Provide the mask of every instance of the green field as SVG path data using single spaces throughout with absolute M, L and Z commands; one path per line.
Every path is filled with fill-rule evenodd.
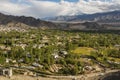
M 93 51 L 95 51 L 95 49 L 87 47 L 80 47 L 76 48 L 77 49 L 70 51 L 73 53 L 84 55 L 91 55 L 89 54 Z

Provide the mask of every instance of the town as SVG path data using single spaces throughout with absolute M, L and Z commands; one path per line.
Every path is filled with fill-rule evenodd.
M 120 36 L 118 31 L 118 33 L 110 32 L 105 32 L 79 31 L 51 30 L 35 28 L 25 29 L 20 29 L 15 27 L 9 28 L 5 28 L 1 27 L 0 30 L 0 73 L 1 75 L 10 77 L 13 75 L 19 74 L 33 76 L 37 76 L 58 75 L 78 75 L 92 73 L 101 72 L 101 73 L 106 71 L 107 70 L 116 69 L 120 69 Z

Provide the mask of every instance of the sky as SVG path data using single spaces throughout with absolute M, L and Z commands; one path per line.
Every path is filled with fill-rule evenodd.
M 31 16 L 37 18 L 52 17 L 57 16 L 61 16 L 65 15 L 69 16 L 74 15 L 89 14 L 105 12 L 117 10 L 120 10 L 120 0 L 0 0 L 0 12 L 11 15 L 21 16 L 25 15 L 23 16 Z

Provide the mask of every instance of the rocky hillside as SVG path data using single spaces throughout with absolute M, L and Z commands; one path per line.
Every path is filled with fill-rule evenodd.
M 51 28 L 55 28 L 56 27 L 53 23 L 45 21 L 38 19 L 36 19 L 32 17 L 18 16 L 7 15 L 0 13 L 0 25 L 14 26 L 18 26 L 16 27 L 20 26 L 21 27 L 27 25 L 25 26 L 36 27 Z

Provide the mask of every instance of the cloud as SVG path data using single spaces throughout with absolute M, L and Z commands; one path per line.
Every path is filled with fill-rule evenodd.
M 104 12 L 116 10 L 120 10 L 120 1 L 118 0 L 90 0 L 84 1 L 86 0 L 80 0 L 77 2 L 70 2 L 62 0 L 59 2 L 55 2 L 40 0 L 1 0 L 0 3 L 0 10 L 1 12 L 13 15 L 19 15 L 32 16 L 37 18 L 48 17 L 63 15 L 73 15 L 86 14 L 90 14 L 100 12 Z
M 1 0 L 0 3 L 0 12 L 2 12 L 13 15 L 23 15 L 27 13 L 24 13 L 26 9 L 27 10 L 30 6 L 31 5 L 22 4 L 18 3 L 14 3 L 9 0 Z

